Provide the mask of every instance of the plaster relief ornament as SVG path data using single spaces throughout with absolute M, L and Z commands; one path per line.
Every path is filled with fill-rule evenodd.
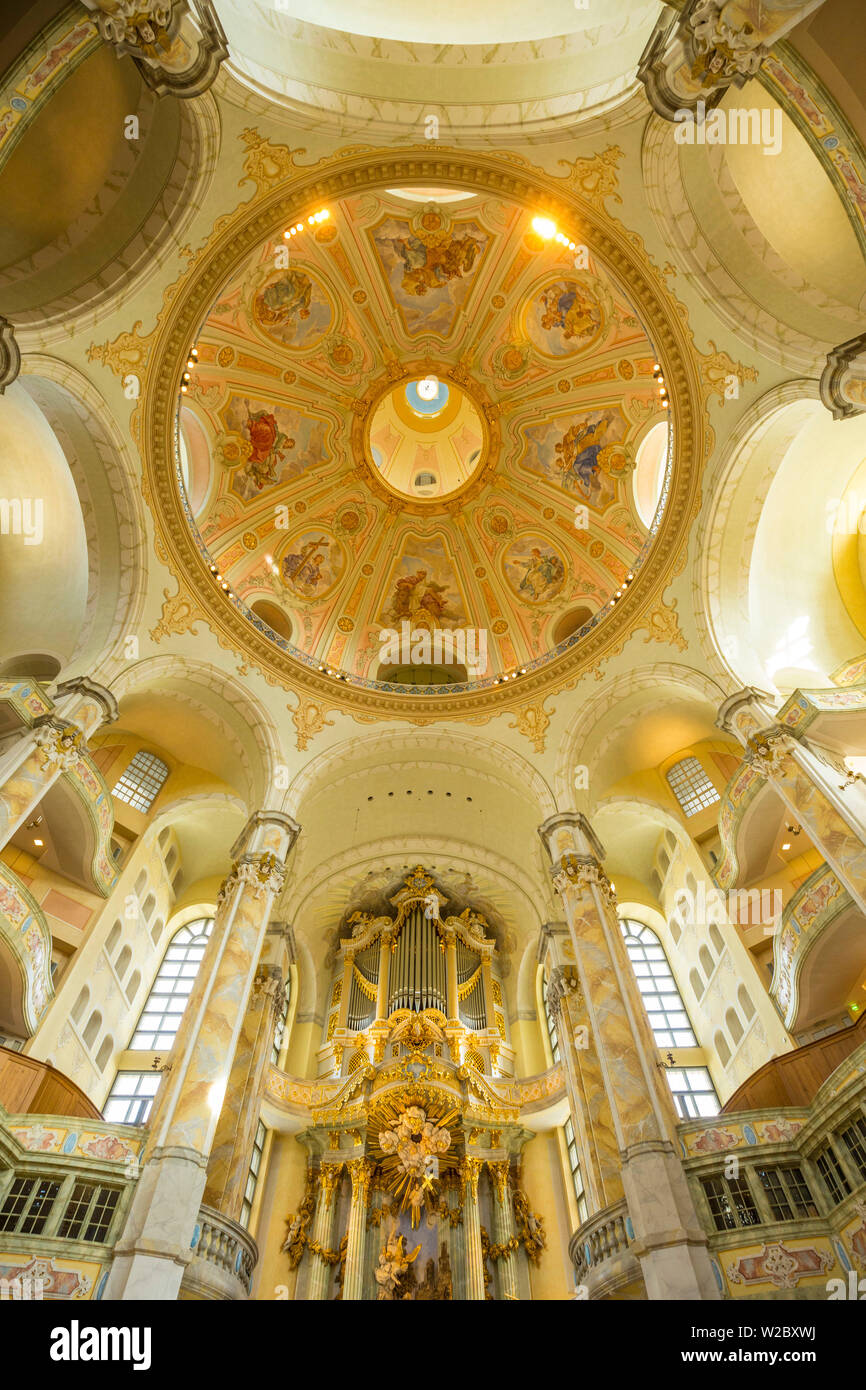
M 448 1126 L 458 1113 L 440 1106 L 440 1114 L 419 1105 L 403 1103 L 400 1108 L 386 1112 L 377 1140 L 379 1148 L 384 1156 L 383 1168 L 390 1190 L 401 1197 L 401 1209 L 410 1209 L 412 1230 L 418 1226 L 425 1199 L 432 1191 L 439 1174 L 439 1160 L 445 1158 L 451 1148 L 452 1136 Z
M 398 1296 L 398 1288 L 410 1265 L 417 1257 L 422 1247 L 419 1243 L 410 1255 L 405 1250 L 405 1236 L 392 1234 L 380 1254 L 378 1266 L 374 1273 L 376 1281 L 379 1286 L 378 1301 L 387 1300 L 395 1300 Z
M 42 771 L 57 766 L 62 772 L 74 767 L 78 764 L 84 750 L 84 734 L 82 730 L 69 726 L 62 726 L 50 720 L 36 728 L 33 740 L 43 753 Z

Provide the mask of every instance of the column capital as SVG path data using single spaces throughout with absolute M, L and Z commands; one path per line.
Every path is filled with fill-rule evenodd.
M 507 1197 L 510 1168 L 509 1160 L 487 1160 L 488 1173 L 497 1199 L 500 1206 L 504 1206 Z
M 596 888 L 607 906 L 616 907 L 616 895 L 613 885 L 595 858 L 591 856 L 565 853 L 551 869 L 552 880 L 556 891 L 562 894 L 569 886 L 580 891 Z
M 319 1169 L 319 1181 L 321 1200 L 326 1208 L 330 1207 L 339 1183 L 342 1171 L 343 1163 L 340 1161 L 328 1163 L 323 1162 Z
M 465 1155 L 459 1162 L 460 1176 L 463 1184 L 471 1186 L 471 1193 L 473 1201 L 477 1201 L 479 1181 L 484 1162 L 482 1159 Z
M 286 813 L 274 810 L 260 810 L 252 813 L 230 851 L 233 859 L 237 859 L 242 855 L 249 855 L 257 851 L 269 850 L 284 860 L 293 847 L 302 828 Z
M 773 696 L 768 693 L 753 687 L 745 687 L 724 700 L 719 708 L 715 724 L 725 732 L 735 737 L 745 745 L 750 735 L 774 723 L 776 716 L 776 708 Z
M 217 894 L 216 905 L 218 909 L 228 900 L 235 889 L 240 886 L 248 888 L 254 898 L 261 899 L 268 893 L 279 894 L 285 880 L 286 870 L 284 864 L 270 851 L 262 853 L 245 855 L 239 860 L 235 862 Z
M 346 1162 L 346 1166 L 352 1185 L 353 1199 L 367 1204 L 373 1171 L 373 1165 L 370 1160 L 364 1157 L 360 1157 Z
M 563 854 L 569 851 L 600 861 L 605 858 L 605 851 L 589 821 L 582 813 L 574 811 L 559 812 L 548 818 L 538 828 L 539 835 L 554 866 L 557 867 Z

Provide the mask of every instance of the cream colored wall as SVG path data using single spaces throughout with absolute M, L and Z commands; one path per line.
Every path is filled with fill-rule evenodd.
M 264 1176 L 260 1181 L 261 1196 L 257 1193 L 250 1230 L 259 1247 L 259 1258 L 253 1286 L 253 1298 L 262 1301 L 293 1296 L 297 1272 L 289 1269 L 286 1254 L 280 1250 L 286 1235 L 286 1221 L 289 1215 L 296 1213 L 303 1196 L 306 1170 L 306 1153 L 294 1136 L 271 1131 L 268 1150 L 263 1163 Z
M 522 1182 L 531 1209 L 543 1216 L 548 1245 L 537 1266 L 530 1263 L 531 1298 L 541 1300 L 560 1300 L 568 1298 L 575 1285 L 573 1268 L 568 1256 L 568 1241 L 575 1227 L 566 1199 L 558 1140 L 555 1133 L 537 1134 L 524 1148 Z

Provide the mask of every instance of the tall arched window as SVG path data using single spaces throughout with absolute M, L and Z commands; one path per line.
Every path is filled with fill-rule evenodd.
M 150 753 L 140 750 L 134 757 L 111 791 L 114 797 L 125 802 L 140 812 L 145 813 L 149 810 L 169 774 L 169 770 L 162 760 Z
M 213 927 L 213 918 L 202 918 L 190 923 L 176 931 L 171 939 L 161 966 L 149 994 L 130 1045 L 130 1050 L 150 1050 L 171 1048 Z
M 658 937 L 650 928 L 634 920 L 621 920 L 620 924 L 626 946 L 655 1038 L 660 1048 L 694 1048 L 698 1044 L 677 985 Z M 702 1066 L 668 1067 L 665 1071 L 678 1113 L 685 1119 L 719 1114 L 719 1104 L 708 1069 Z
M 670 970 L 665 953 L 657 936 L 651 929 L 636 921 L 626 920 L 620 923 L 626 946 L 649 1017 L 656 1041 L 660 1047 L 695 1047 L 697 1043 L 677 985 Z
M 666 778 L 685 816 L 689 818 L 720 800 L 719 794 L 696 757 L 690 756 L 675 763 L 667 772 Z

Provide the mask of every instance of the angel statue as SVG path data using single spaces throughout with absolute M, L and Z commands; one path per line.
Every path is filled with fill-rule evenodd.
M 438 895 L 432 889 L 424 899 L 424 914 L 425 920 L 431 920 L 438 921 L 440 917 L 439 902 Z
M 398 1285 L 421 1250 L 421 1244 L 417 1245 L 411 1254 L 406 1253 L 404 1244 L 405 1236 L 392 1234 L 388 1239 L 384 1248 L 380 1253 L 378 1266 L 374 1273 L 376 1281 L 379 1285 L 378 1300 L 394 1300 L 397 1294 Z

